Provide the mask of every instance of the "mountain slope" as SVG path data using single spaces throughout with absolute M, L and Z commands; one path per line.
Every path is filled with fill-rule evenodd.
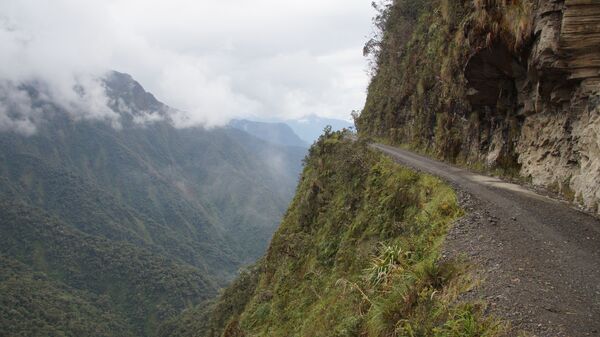
M 0 252 L 32 267 L 34 271 L 42 272 L 51 279 L 82 291 L 106 296 L 113 311 L 135 328 L 138 334 L 151 335 L 160 321 L 175 314 L 186 306 L 212 297 L 217 289 L 208 276 L 201 273 L 191 266 L 187 266 L 127 243 L 119 243 L 84 234 L 61 223 L 41 210 L 5 200 L 0 206 Z
M 14 336 L 18 335 L 37 336 L 97 336 L 101 337 L 116 336 L 135 336 L 129 332 L 133 329 L 121 317 L 110 311 L 106 304 L 99 298 L 87 293 L 76 290 L 49 278 L 42 273 L 35 272 L 25 265 L 17 261 L 0 255 L 0 324 L 3 328 L 0 336 Z
M 52 299 L 68 292 L 82 315 L 82 323 L 90 318 L 89 313 L 97 313 L 98 320 L 88 322 L 87 328 L 96 327 L 108 335 L 154 336 L 159 323 L 177 314 L 186 307 L 197 304 L 214 296 L 218 288 L 230 280 L 242 265 L 253 262 L 262 255 L 293 193 L 304 153 L 303 149 L 269 144 L 239 130 L 220 128 L 210 130 L 199 128 L 175 129 L 171 120 L 173 109 L 161 103 L 128 75 L 114 72 L 105 79 L 104 84 L 112 111 L 119 116 L 118 123 L 76 117 L 78 112 L 54 100 L 40 83 L 20 86 L 18 90 L 43 117 L 33 134 L 8 130 L 0 133 L 0 210 L 1 254 L 24 265 L 29 271 L 17 274 L 24 278 L 43 273 L 45 281 L 31 284 L 35 293 L 55 296 L 39 304 L 63 317 L 69 312 L 51 306 L 62 302 Z M 46 321 L 47 329 L 60 329 L 69 336 L 81 331 L 57 319 L 54 325 Z M 41 316 L 19 301 L 13 309 L 32 319 Z M 21 106 L 7 104 L 11 116 L 19 117 Z M 11 327 L 11 334 L 25 333 L 27 323 Z M 104 317 L 115 317 L 115 330 L 108 329 Z
M 263 260 L 238 278 L 222 295 L 211 310 L 200 308 L 184 312 L 181 317 L 166 324 L 161 329 L 161 336 L 209 336 L 214 337 L 273 336 L 496 336 L 502 332 L 502 326 L 483 315 L 483 306 L 460 299 L 460 295 L 474 286 L 466 266 L 458 262 L 441 259 L 440 247 L 449 224 L 461 213 L 452 190 L 437 179 L 402 168 L 380 154 L 368 149 L 365 144 L 353 143 L 344 133 L 329 133 L 321 137 L 311 150 L 295 197 Z

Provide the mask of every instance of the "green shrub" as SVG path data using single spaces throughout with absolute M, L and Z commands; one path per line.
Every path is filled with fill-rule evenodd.
M 210 330 L 198 330 L 197 336 L 221 336 L 224 331 L 235 331 L 246 336 L 324 336 L 361 336 L 376 337 L 399 336 L 470 336 L 475 333 L 494 337 L 501 332 L 494 320 L 486 319 L 477 305 L 459 301 L 460 295 L 475 286 L 467 265 L 454 261 L 438 261 L 440 247 L 449 226 L 461 213 L 453 190 L 436 178 L 411 171 L 396 164 L 384 155 L 369 149 L 365 143 L 351 141 L 345 133 L 328 133 L 315 144 L 306 160 L 306 166 L 297 190 L 297 194 L 272 242 L 267 255 L 256 270 L 257 283 L 241 292 L 234 284 L 217 303 L 221 324 L 213 324 Z M 221 303 L 230 303 L 242 293 L 245 300 L 223 312 Z M 237 330 L 232 330 L 231 321 Z

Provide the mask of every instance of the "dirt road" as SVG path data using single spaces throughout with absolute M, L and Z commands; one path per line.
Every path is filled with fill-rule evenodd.
M 515 336 L 521 331 L 526 331 L 535 336 L 600 336 L 600 223 L 598 219 L 572 208 L 566 203 L 545 197 L 520 186 L 497 179 L 477 174 L 400 149 L 384 145 L 376 144 L 372 146 L 386 153 L 402 164 L 443 178 L 458 190 L 462 205 L 468 214 L 456 224 L 448 236 L 444 254 L 449 256 L 466 255 L 479 269 L 478 273 L 484 280 L 483 285 L 469 296 L 483 298 L 489 303 L 489 310 L 494 314 L 511 322 Z

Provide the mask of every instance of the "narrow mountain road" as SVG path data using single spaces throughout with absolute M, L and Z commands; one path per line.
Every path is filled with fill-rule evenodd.
M 452 184 L 459 192 L 460 201 L 467 213 L 454 227 L 448 235 L 444 254 L 448 257 L 465 256 L 476 264 L 477 273 L 483 280 L 481 286 L 466 296 L 472 299 L 483 298 L 488 302 L 491 313 L 507 320 L 512 324 L 512 335 L 517 336 L 520 331 L 529 332 L 528 336 L 600 336 L 600 220 L 571 207 L 566 203 L 543 196 L 517 185 L 494 178 L 477 174 L 397 148 L 379 144 L 371 145 L 389 155 L 401 164 L 438 176 Z

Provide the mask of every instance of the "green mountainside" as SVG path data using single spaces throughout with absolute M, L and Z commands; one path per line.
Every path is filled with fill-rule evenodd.
M 385 156 L 368 148 L 367 140 L 400 145 L 434 157 L 500 175 L 518 177 L 561 194 L 583 208 L 596 213 L 599 209 L 598 188 L 598 151 L 600 67 L 598 60 L 598 1 L 508 0 L 385 0 L 376 2 L 375 33 L 365 46 L 364 53 L 371 56 L 371 80 L 364 109 L 353 114 L 359 136 L 329 130 L 311 147 L 295 196 L 265 256 L 239 276 L 210 306 L 196 306 L 162 325 L 159 336 L 227 337 L 295 336 L 427 337 L 514 336 L 503 323 L 487 315 L 486 303 L 469 301 L 469 293 L 478 284 L 466 262 L 447 259 L 440 253 L 447 229 L 462 213 L 452 189 L 438 179 L 400 167 Z
M 240 267 L 255 261 L 263 254 L 293 194 L 305 152 L 302 148 L 280 146 L 260 140 L 240 130 L 225 128 L 208 129 L 198 128 L 176 129 L 168 119 L 170 108 L 158 101 L 127 74 L 113 73 L 106 79 L 106 88 L 114 109 L 121 117 L 121 129 L 102 121 L 74 120 L 64 108 L 50 100 L 34 86 L 23 86 L 35 106 L 44 112 L 45 121 L 32 136 L 8 131 L 0 133 L 0 254 L 3 258 L 2 299 L 12 303 L 0 324 L 1 336 L 25 335 L 30 336 L 154 336 L 159 324 L 188 307 L 214 297 L 218 289 L 234 277 Z M 139 124 L 135 120 L 146 114 L 162 115 L 164 120 Z M 17 288 L 18 279 L 28 280 Z
M 196 303 L 211 297 L 216 293 L 216 287 L 207 273 L 203 273 L 191 266 L 180 263 L 131 244 L 104 239 L 96 236 L 87 235 L 64 224 L 41 210 L 12 202 L 2 202 L 0 209 L 0 253 L 13 258 L 31 267 L 34 271 L 44 273 L 47 282 L 54 287 L 63 284 L 79 291 L 105 297 L 105 301 L 119 318 L 136 328 L 137 334 L 151 335 L 160 321 L 176 314 L 188 305 Z M 60 301 L 45 303 L 51 311 L 69 310 L 60 306 Z M 20 326 L 3 326 L 4 330 L 15 334 L 20 331 L 12 329 L 23 328 L 28 329 L 25 322 Z M 111 322 L 92 319 L 86 324 L 108 324 Z M 36 289 L 32 288 L 34 292 L 46 292 L 43 288 Z M 58 317 L 59 324 L 69 324 Z M 19 310 L 24 308 L 12 307 L 12 309 Z M 77 292 L 73 296 L 77 299 Z
M 4 327 L 0 336 L 97 336 L 101 337 L 110 336 L 121 336 L 125 337 L 134 336 L 131 332 L 132 327 L 121 317 L 110 311 L 109 307 L 103 299 L 88 293 L 76 290 L 49 278 L 43 273 L 34 271 L 26 265 L 5 256 L 0 256 L 0 326 Z
M 502 325 L 484 316 L 484 305 L 461 300 L 460 295 L 475 286 L 467 266 L 460 262 L 440 259 L 440 247 L 450 223 L 462 214 L 453 191 L 438 179 L 402 168 L 383 155 L 372 150 L 364 143 L 352 142 L 348 134 L 326 132 L 311 149 L 294 199 L 273 239 L 265 257 L 239 277 L 214 303 L 210 310 L 204 307 L 188 310 L 161 328 L 161 336 L 241 337 L 264 336 L 494 336 L 501 332 Z
M 593 1 L 465 0 L 393 0 L 376 2 L 375 34 L 363 51 L 372 57 L 372 76 L 364 109 L 354 114 L 358 135 L 328 128 L 310 148 L 298 183 L 304 151 L 286 128 L 271 131 L 266 123 L 214 129 L 174 128 L 170 116 L 173 109 L 161 103 L 126 74 L 113 73 L 104 80 L 112 109 L 120 115 L 121 129 L 100 121 L 75 120 L 59 105 L 46 101 L 35 86 L 23 88 L 46 117 L 45 126 L 29 137 L 10 132 L 0 133 L 0 336 L 311 337 L 457 337 L 495 337 L 508 335 L 505 324 L 488 315 L 487 304 L 469 299 L 478 282 L 468 263 L 443 256 L 442 248 L 448 228 L 463 214 L 454 191 L 439 179 L 404 168 L 367 145 L 372 140 L 405 146 L 441 159 L 536 181 L 598 210 L 595 161 L 598 106 L 597 49 L 580 19 L 599 5 Z M 289 126 L 307 142 L 313 143 L 315 126 L 323 121 L 315 117 Z M 243 130 L 264 136 L 261 140 Z

